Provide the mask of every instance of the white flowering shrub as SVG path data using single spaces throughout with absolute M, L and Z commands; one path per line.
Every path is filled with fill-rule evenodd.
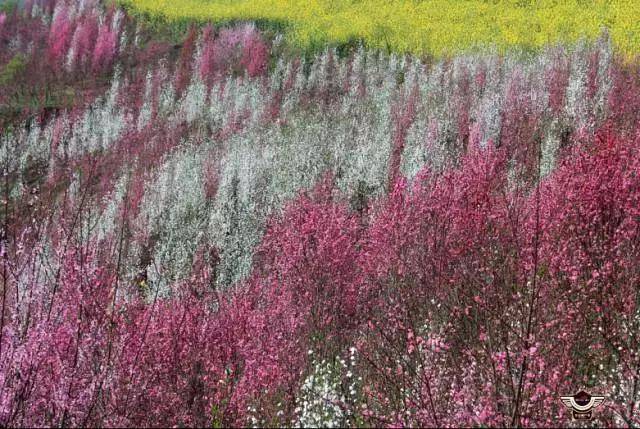
M 154 180 L 148 182 L 141 206 L 140 221 L 145 223 L 155 244 L 153 255 L 155 277 L 151 283 L 161 289 L 161 293 L 168 293 L 167 285 L 176 280 L 186 277 L 190 271 L 193 255 L 207 230 L 208 214 L 208 205 L 205 199 L 202 172 L 203 151 L 186 143 L 185 146 L 169 157 L 160 168 Z
M 348 359 L 338 357 L 331 362 L 324 360 L 319 362 L 314 361 L 312 365 L 312 371 L 304 380 L 297 398 L 297 406 L 295 411 L 298 419 L 292 423 L 294 427 L 317 427 L 330 428 L 350 426 L 360 387 L 359 383 L 360 379 L 355 375 L 356 351 L 352 346 L 349 350 Z
M 121 88 L 121 76 L 120 71 L 116 70 L 109 90 L 105 96 L 99 98 L 85 111 L 80 120 L 74 123 L 69 139 L 59 146 L 59 155 L 75 158 L 87 153 L 91 153 L 109 149 L 121 136 L 128 126 L 128 122 L 122 107 L 118 102 L 118 98 Z

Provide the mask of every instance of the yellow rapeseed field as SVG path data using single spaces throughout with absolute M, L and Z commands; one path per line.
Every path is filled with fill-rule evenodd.
M 174 21 L 187 20 L 219 22 L 257 20 L 283 24 L 292 43 L 305 47 L 329 43 L 338 44 L 361 39 L 370 47 L 438 56 L 479 49 L 494 48 L 500 51 L 511 48 L 534 49 L 555 42 L 571 43 L 582 37 L 594 39 L 606 26 L 618 50 L 628 55 L 635 55 L 640 47 L 640 0 L 119 0 L 134 11 Z

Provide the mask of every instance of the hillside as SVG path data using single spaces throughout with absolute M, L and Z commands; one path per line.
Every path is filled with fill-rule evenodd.
M 112 1 L 34 0 L 0 4 L 0 427 L 478 427 L 637 426 L 640 422 L 640 307 L 640 65 L 636 59 L 636 6 L 630 2 L 358 1 L 313 2 L 305 9 L 298 2 L 138 1 L 124 8 Z M 375 26 L 386 27 L 384 44 Z

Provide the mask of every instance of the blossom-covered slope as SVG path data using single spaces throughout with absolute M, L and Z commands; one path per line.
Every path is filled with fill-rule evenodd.
M 176 41 L 112 5 L 95 1 L 33 0 L 0 11 L 0 113 L 2 305 L 0 321 L 0 426 L 551 426 L 571 424 L 571 416 L 558 397 L 585 389 L 608 398 L 593 416 L 598 425 L 632 426 L 640 423 L 639 394 L 640 175 L 640 68 L 604 31 L 597 40 L 542 47 L 538 52 L 465 53 L 449 58 L 427 60 L 359 45 L 300 53 L 282 36 L 265 33 L 249 21 L 228 26 L 194 25 Z

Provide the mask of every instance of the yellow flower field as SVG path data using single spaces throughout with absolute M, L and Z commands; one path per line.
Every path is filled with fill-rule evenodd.
M 282 23 L 286 26 L 290 40 L 299 46 L 308 47 L 325 43 L 342 43 L 354 40 L 364 40 L 369 47 L 439 56 L 483 48 L 494 47 L 501 51 L 513 47 L 531 49 L 558 42 L 573 42 L 583 36 L 591 39 L 597 37 L 606 26 L 618 50 L 628 55 L 636 54 L 640 46 L 640 1 L 635 0 L 315 0 L 119 0 L 133 11 L 163 18 L 173 21 L 188 20 L 221 22 L 243 20 L 258 20 Z

